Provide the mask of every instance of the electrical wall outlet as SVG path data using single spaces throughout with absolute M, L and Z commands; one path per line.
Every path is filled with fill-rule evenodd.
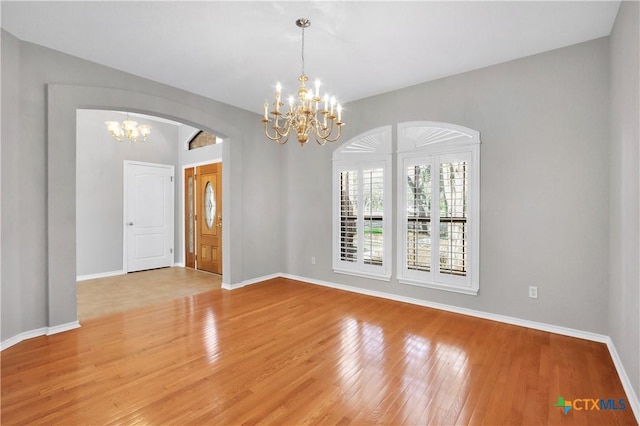
M 529 298 L 537 299 L 538 297 L 538 287 L 536 286 L 529 286 L 528 293 Z
M 316 258 L 317 257 L 313 256 L 311 258 L 311 264 L 314 265 L 316 264 Z

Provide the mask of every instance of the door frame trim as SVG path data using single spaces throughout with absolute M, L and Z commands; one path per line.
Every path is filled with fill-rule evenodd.
M 213 159 L 182 165 L 182 169 L 180 177 L 180 195 L 179 199 L 181 204 L 180 208 L 181 216 L 180 227 L 184 230 L 186 226 L 185 207 L 185 184 L 184 180 L 185 170 L 191 168 L 196 168 L 200 166 L 204 166 L 219 163 L 223 163 L 222 158 L 213 158 Z M 186 232 L 181 232 L 180 245 L 182 251 L 180 260 L 182 266 L 186 265 Z M 197 247 L 197 237 L 194 241 Z M 224 183 L 224 177 L 222 178 Z M 224 190 L 223 192 L 223 198 L 224 196 Z M 223 266 L 223 272 L 224 270 L 224 264 Z
M 171 210 L 172 216 L 171 221 L 171 238 L 172 242 L 175 242 L 175 174 L 175 165 L 127 160 L 123 160 L 123 185 L 122 189 L 123 203 L 122 219 L 123 253 L 123 267 L 122 269 L 125 275 L 129 272 L 128 259 L 128 248 L 127 229 L 128 197 L 128 167 L 133 166 L 142 166 L 157 167 L 171 170 L 173 177 L 172 197 L 173 205 Z M 174 248 L 172 264 L 175 264 L 175 246 Z

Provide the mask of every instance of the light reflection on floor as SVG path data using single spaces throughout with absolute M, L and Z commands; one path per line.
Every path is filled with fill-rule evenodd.
M 214 311 L 213 308 L 208 308 L 205 315 L 204 345 L 207 355 L 207 361 L 212 364 L 219 359 L 220 355 L 220 351 L 218 343 L 217 328 Z
M 345 390 L 344 399 L 353 401 L 354 405 L 369 405 L 374 408 L 378 405 L 386 390 L 386 373 L 384 369 L 385 344 L 383 331 L 381 327 L 351 318 L 345 318 L 341 325 L 341 355 L 338 359 L 338 376 L 339 386 Z
M 383 327 L 351 317 L 342 320 L 340 337 L 341 351 L 337 359 L 337 384 L 344 390 L 343 399 L 350 402 L 353 407 L 367 406 L 373 410 L 385 410 L 390 404 L 404 406 L 404 423 L 421 424 L 428 418 L 438 418 L 438 410 L 442 411 L 442 407 L 455 403 L 461 393 L 465 392 L 469 365 L 467 353 L 457 345 L 440 342 L 433 342 L 422 336 L 409 332 L 400 338 L 386 338 Z M 402 361 L 395 365 L 386 364 L 387 352 L 395 357 L 397 351 L 403 351 Z M 414 407 L 425 407 L 422 411 L 416 411 Z
M 404 411 L 405 418 L 411 423 L 422 422 L 426 419 L 438 418 L 438 410 L 445 412 L 442 408 L 452 405 L 465 381 L 467 373 L 467 355 L 465 351 L 455 345 L 438 342 L 434 344 L 424 337 L 413 334 L 407 334 L 404 340 L 404 371 L 402 380 L 405 398 Z M 414 410 L 416 406 L 425 408 L 422 412 Z

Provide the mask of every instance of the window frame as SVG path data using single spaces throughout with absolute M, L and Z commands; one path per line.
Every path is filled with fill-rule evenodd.
M 477 296 L 479 289 L 479 248 L 480 198 L 480 140 L 478 131 L 446 123 L 424 122 L 409 122 L 398 124 L 397 183 L 397 210 L 398 214 L 397 227 L 397 278 L 399 283 L 450 291 Z M 440 164 L 465 157 L 467 164 L 467 175 L 469 182 L 467 186 L 467 221 L 468 238 L 466 242 L 466 276 L 457 276 L 440 272 L 440 264 L 437 260 L 440 240 L 439 193 L 433 190 L 439 188 Z M 407 167 L 427 163 L 431 165 L 431 197 L 438 202 L 432 202 L 430 221 L 431 230 L 438 229 L 434 244 L 434 232 L 431 232 L 431 256 L 430 271 L 423 271 L 407 268 L 407 248 L 408 228 L 407 202 L 408 198 L 407 183 Z
M 351 139 L 339 147 L 333 154 L 332 188 L 333 206 L 332 210 L 333 224 L 333 258 L 332 267 L 334 272 L 385 281 L 391 281 L 393 231 L 392 220 L 393 202 L 392 183 L 391 126 L 384 126 L 359 135 Z M 363 248 L 365 219 L 363 210 L 363 171 L 381 167 L 383 175 L 383 211 L 382 228 L 383 232 L 382 259 L 382 265 L 365 262 Z M 341 187 L 341 173 L 345 171 L 357 171 L 358 186 L 357 191 L 357 201 L 356 224 L 358 245 L 356 262 L 341 260 L 341 204 L 342 200 Z

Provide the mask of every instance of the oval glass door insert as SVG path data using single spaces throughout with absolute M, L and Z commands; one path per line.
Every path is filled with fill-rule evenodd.
M 215 193 L 211 182 L 207 182 L 205 189 L 204 199 L 205 215 L 205 222 L 208 229 L 212 229 L 214 224 L 216 205 Z

